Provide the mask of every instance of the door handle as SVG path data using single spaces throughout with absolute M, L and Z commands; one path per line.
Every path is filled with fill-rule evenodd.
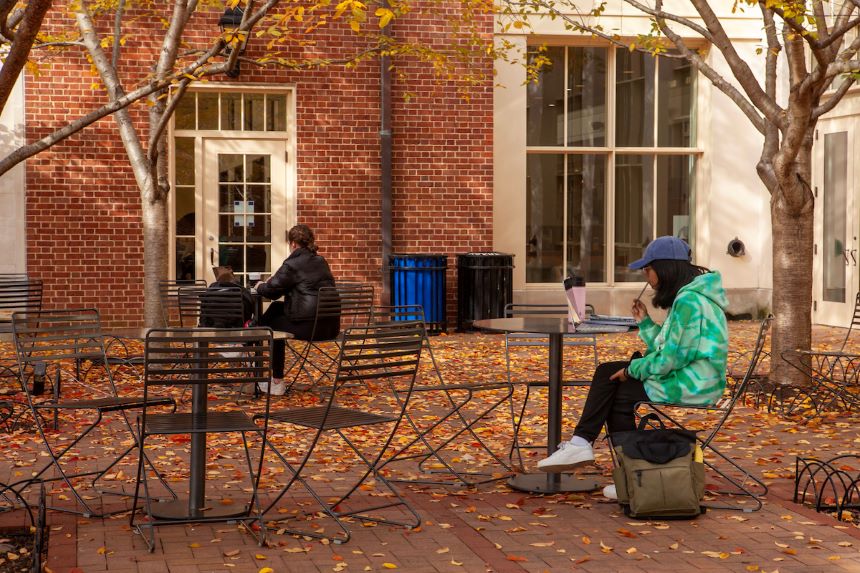
M 215 250 L 214 248 L 210 248 L 210 262 L 212 266 L 215 266 Z M 847 263 L 847 255 L 846 257 L 846 265 Z

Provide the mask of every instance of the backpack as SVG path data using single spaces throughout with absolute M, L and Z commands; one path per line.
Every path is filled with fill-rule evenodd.
M 704 492 L 704 467 L 702 451 L 696 440 L 695 432 L 681 429 L 652 429 L 620 432 L 613 433 L 610 437 L 616 463 L 613 473 L 619 503 L 627 516 L 637 519 L 679 519 L 694 518 L 705 512 L 706 508 L 700 505 Z

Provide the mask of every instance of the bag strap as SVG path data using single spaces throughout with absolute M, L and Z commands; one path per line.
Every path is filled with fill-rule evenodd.
M 643 431 L 652 428 L 665 429 L 665 424 L 658 414 L 651 412 L 641 417 L 636 430 Z

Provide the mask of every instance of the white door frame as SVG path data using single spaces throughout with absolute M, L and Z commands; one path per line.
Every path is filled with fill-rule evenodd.
M 208 138 L 204 137 L 202 153 L 203 173 L 199 208 L 198 212 L 202 215 L 197 225 L 197 243 L 201 257 L 197 257 L 196 277 L 202 277 L 208 282 L 214 280 L 211 269 L 213 260 L 219 265 L 219 254 L 218 227 L 219 223 L 218 154 L 267 154 L 271 156 L 271 243 L 268 268 L 264 272 L 271 273 L 280 266 L 281 262 L 287 257 L 286 230 L 295 218 L 295 206 L 291 205 L 287 161 L 287 142 L 282 139 L 270 139 L 252 138 L 240 139 Z
M 860 242 L 858 238 L 860 234 L 860 186 L 857 179 L 860 172 L 855 166 L 857 127 L 858 120 L 853 117 L 840 117 L 819 120 L 813 157 L 815 194 L 813 276 L 813 323 L 834 326 L 845 326 L 850 323 L 854 308 L 855 296 L 860 286 Z M 826 159 L 830 167 L 841 172 L 837 177 L 844 175 L 844 183 L 838 180 L 836 184 L 844 187 L 844 198 L 837 197 L 838 204 L 828 205 L 828 192 L 833 193 L 834 184 L 830 177 L 826 182 Z M 838 156 L 827 156 L 828 140 L 837 143 L 841 133 L 844 133 L 844 165 Z M 830 212 L 831 220 L 825 221 L 825 207 Z M 844 236 L 839 236 L 844 215 Z

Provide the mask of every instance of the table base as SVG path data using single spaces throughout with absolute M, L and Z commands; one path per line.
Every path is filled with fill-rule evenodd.
M 152 508 L 153 517 L 157 519 L 176 520 L 219 518 L 242 517 L 249 517 L 249 512 L 242 506 L 224 506 L 208 507 L 202 511 L 196 511 L 192 513 L 189 508 L 189 503 L 187 499 L 178 499 L 173 501 L 153 503 Z
M 508 484 L 511 488 L 521 491 L 535 493 L 544 493 L 548 494 L 574 492 L 584 492 L 593 491 L 601 487 L 601 483 L 591 478 L 581 478 L 564 474 L 539 473 L 541 474 L 519 474 L 509 479 Z

